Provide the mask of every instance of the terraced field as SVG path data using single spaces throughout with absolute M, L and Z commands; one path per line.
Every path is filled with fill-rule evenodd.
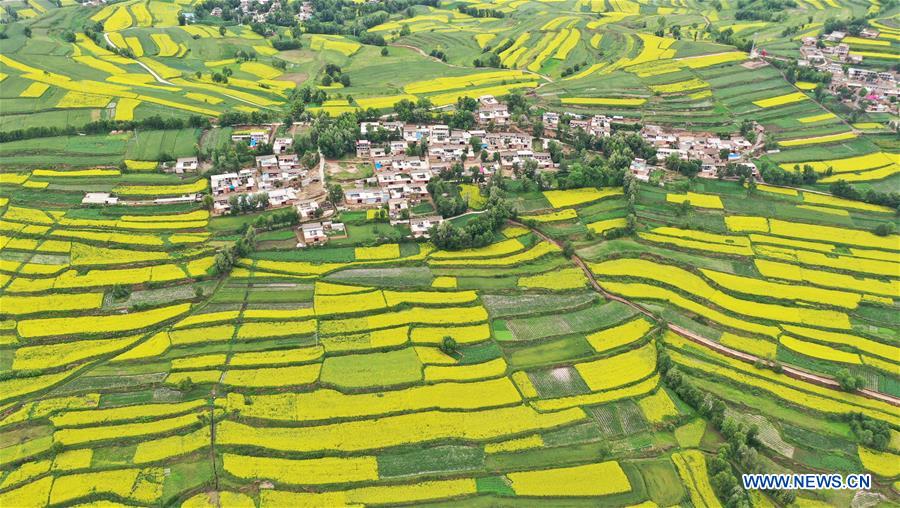
M 777 18 L 757 20 L 762 3 L 610 0 L 518 0 L 400 3 L 312 2 L 314 19 L 297 22 L 302 3 L 291 1 L 277 23 L 246 23 L 209 14 L 213 2 L 127 0 L 90 8 L 71 1 L 30 0 L 6 6 L 0 20 L 0 506 L 114 506 L 259 507 L 372 505 L 555 506 L 863 506 L 898 503 L 900 451 L 900 236 L 897 209 L 879 205 L 896 192 L 899 147 L 891 114 L 859 111 L 776 65 L 836 21 L 857 18 L 878 37 L 847 36 L 844 41 L 868 71 L 895 66 L 900 27 L 896 2 L 798 0 L 776 5 Z M 461 177 L 436 172 L 473 211 L 446 221 L 462 225 L 493 214 L 494 193 L 517 210 L 498 229 L 479 232 L 478 247 L 443 249 L 363 210 L 337 209 L 328 188 L 315 197 L 348 232 L 321 247 L 298 249 L 296 223 L 275 210 L 211 217 L 209 175 L 254 166 L 256 153 L 229 140 L 245 124 L 267 125 L 315 170 L 320 156 L 343 170 L 352 166 L 359 121 L 394 113 L 413 124 L 449 124 L 454 131 L 476 129 L 467 100 L 485 95 L 511 99 L 512 131 L 533 134 L 534 151 L 550 150 L 554 167 L 530 177 L 518 164 L 491 184 L 489 170 Z M 722 135 L 762 127 L 757 166 L 808 176 L 800 185 L 688 178 L 672 170 L 654 169 L 646 184 L 624 176 L 643 141 L 617 132 L 608 138 L 552 133 L 539 122 L 543 111 L 618 116 L 616 130 L 633 131 L 630 121 Z M 749 492 L 729 487 L 749 471 L 872 473 L 872 490 Z M 165 172 L 177 158 L 195 156 L 208 174 Z M 112 193 L 119 204 L 83 205 L 85 193 Z M 435 192 L 411 210 L 415 217 L 437 213 Z M 847 184 L 859 199 L 835 196 Z M 772 58 L 750 58 L 750 46 Z
M 41 208 L 30 207 L 5 180 L 3 256 L 4 351 L 3 412 L 3 504 L 67 504 L 102 499 L 135 504 L 252 503 L 260 506 L 500 501 L 515 498 L 613 504 L 717 503 L 707 479 L 703 452 L 722 438 L 691 423 L 698 415 L 662 382 L 657 358 L 661 350 L 686 379 L 728 401 L 729 406 L 769 421 L 776 454 L 791 448 L 794 467 L 818 467 L 829 455 L 842 471 L 870 470 L 880 477 L 892 477 L 867 448 L 852 448 L 847 424 L 828 416 L 856 412 L 897 426 L 900 416 L 891 403 L 822 386 L 759 367 L 665 329 L 672 323 L 734 351 L 829 376 L 846 367 L 863 378 L 870 390 L 897 397 L 894 312 L 897 237 L 873 236 L 855 224 L 895 219 L 881 210 L 859 210 L 835 199 L 814 206 L 848 212 L 840 216 L 802 209 L 803 196 L 768 195 L 749 197 L 724 183 L 697 190 L 721 200 L 721 208 L 697 208 L 692 217 L 672 220 L 665 191 L 641 187 L 637 235 L 607 240 L 628 205 L 614 189 L 546 192 L 545 207 L 524 220 L 537 230 L 509 227 L 487 248 L 443 252 L 423 243 L 302 252 L 260 250 L 238 261 L 228 275 L 215 275 L 208 213 L 181 207 L 134 210 L 123 207 L 97 210 L 59 207 L 67 192 L 53 189 L 60 181 L 111 182 L 125 175 L 79 176 L 36 171 L 20 182 L 47 182 Z M 593 290 L 580 266 L 562 256 L 556 241 L 572 241 L 604 292 Z M 130 184 L 142 194 L 168 194 L 170 186 Z M 801 437 L 810 432 L 822 433 L 825 444 L 813 445 Z M 563 220 L 540 220 L 554 213 Z

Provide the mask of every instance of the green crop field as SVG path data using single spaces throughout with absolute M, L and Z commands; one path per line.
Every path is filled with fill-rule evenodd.
M 650 507 L 894 506 L 900 503 L 900 165 L 896 85 L 900 47 L 900 5 L 894 0 L 495 0 L 221 2 L 217 0 L 125 0 L 90 6 L 70 0 L 5 2 L 0 13 L 0 507 L 18 507 L 571 506 Z M 403 143 L 396 152 L 435 168 L 422 198 L 369 207 L 343 199 L 351 189 L 375 190 L 385 162 L 355 155 L 360 138 L 393 152 L 400 133 L 360 129 L 360 121 L 391 120 L 464 132 L 463 155 L 436 161 L 437 140 Z M 747 473 L 871 474 L 868 489 L 744 490 L 740 478 Z M 493 95 L 509 108 L 510 124 L 477 121 L 480 96 Z M 264 171 L 274 138 L 289 138 L 287 169 Z M 212 180 L 250 172 L 258 195 L 216 187 Z M 712 145 L 701 159 L 678 157 L 710 138 L 726 144 L 739 136 L 748 146 Z M 507 150 L 482 149 L 491 139 L 520 137 L 529 142 Z M 326 245 L 308 246 L 303 227 L 320 221 Z M 273 138 L 249 145 L 231 139 L 257 130 Z M 287 186 L 297 192 L 284 208 L 268 201 Z M 815 48 L 834 69 L 801 64 Z M 445 221 L 417 238 L 416 220 Z M 183 159 L 195 157 L 200 168 L 182 170 Z M 855 82 L 850 72 L 881 72 Z

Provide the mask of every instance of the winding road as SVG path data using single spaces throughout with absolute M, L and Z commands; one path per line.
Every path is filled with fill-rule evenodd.
M 139 60 L 136 57 L 133 61 L 145 69 L 148 73 L 152 75 L 157 82 L 171 86 L 175 86 L 175 84 L 166 80 L 160 76 L 152 69 L 144 63 Z M 120 49 L 113 43 L 109 37 L 109 34 L 104 32 L 104 38 L 108 45 L 114 48 Z
M 762 363 L 771 366 L 771 361 L 740 351 L 736 350 L 677 325 L 670 323 L 666 323 L 668 330 L 682 337 L 727 356 L 752 364 Z M 625 304 L 655 321 L 661 320 L 649 310 L 641 305 L 607 291 L 600 285 L 587 265 L 578 255 L 573 253 L 571 261 L 580 267 L 587 277 L 594 289 L 608 299 Z M 825 376 L 805 371 L 789 365 L 782 365 L 781 372 L 790 377 L 839 391 L 843 391 L 835 379 Z M 854 393 L 900 407 L 900 398 L 870 389 L 859 389 Z M 562 244 L 558 241 L 537 230 L 517 221 L 509 220 L 511 224 L 529 229 L 545 241 L 551 242 L 562 248 Z

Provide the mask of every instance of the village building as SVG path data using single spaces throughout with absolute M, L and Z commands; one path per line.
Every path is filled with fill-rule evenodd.
M 111 196 L 111 193 L 89 192 L 84 197 L 81 202 L 82 204 L 93 205 L 114 205 L 118 204 L 118 197 Z
M 247 144 L 251 149 L 261 144 L 269 144 L 270 134 L 269 129 L 265 127 L 245 127 L 247 128 L 237 129 L 232 132 L 231 138 L 233 142 L 239 142 Z
M 508 125 L 510 117 L 507 105 L 500 102 L 491 95 L 486 95 L 478 98 L 478 108 L 476 112 L 476 119 L 478 123 L 483 125 L 491 123 L 498 125 Z
M 444 222 L 443 218 L 439 216 L 428 216 L 426 217 L 421 217 L 410 219 L 409 225 L 412 235 L 416 238 L 430 238 L 430 231 L 432 227 L 437 226 Z
M 178 158 L 174 167 L 175 173 L 180 174 L 190 171 L 197 171 L 199 167 L 199 161 L 197 157 L 185 157 L 181 158 Z

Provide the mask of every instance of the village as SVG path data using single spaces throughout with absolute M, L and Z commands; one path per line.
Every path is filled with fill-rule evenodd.
M 367 165 L 372 168 L 371 174 L 339 183 L 341 200 L 332 203 L 326 190 L 325 169 L 336 162 L 322 160 L 318 170 L 303 168 L 297 154 L 292 153 L 292 138 L 275 137 L 271 129 L 261 126 L 246 126 L 233 131 L 232 140 L 252 148 L 271 143 L 274 154 L 255 156 L 255 165 L 233 172 L 210 175 L 212 211 L 215 215 L 231 214 L 266 208 L 295 207 L 302 223 L 298 230 L 298 247 L 326 243 L 329 237 L 346 234 L 343 224 L 331 221 L 338 211 L 383 210 L 383 217 L 393 226 L 406 226 L 414 238 L 428 238 L 430 228 L 444 221 L 429 204 L 424 208 L 433 211 L 424 214 L 412 212 L 419 204 L 432 202 L 427 185 L 436 176 L 466 175 L 476 182 L 487 182 L 496 174 L 516 179 L 525 163 L 535 166 L 537 172 L 556 171 L 558 167 L 547 148 L 558 139 L 561 124 L 566 124 L 569 132 L 579 129 L 592 136 L 609 137 L 622 125 L 635 126 L 637 120 L 599 115 L 588 117 L 572 113 L 544 112 L 541 118 L 545 128 L 546 137 L 536 138 L 511 124 L 507 106 L 490 95 L 478 98 L 477 129 L 458 130 L 442 124 L 422 125 L 390 120 L 360 122 L 354 157 L 339 163 L 352 168 Z M 718 178 L 726 164 L 749 165 L 752 175 L 759 176 L 751 160 L 762 146 L 736 134 L 727 137 L 665 128 L 653 125 L 643 125 L 638 132 L 657 151 L 656 161 L 635 158 L 629 169 L 636 179 L 647 182 L 652 171 L 661 170 L 664 160 L 673 155 L 683 160 L 701 161 L 700 178 Z M 196 158 L 177 161 L 175 171 L 196 166 Z
M 269 209 L 295 208 L 301 224 L 297 229 L 297 247 L 326 244 L 329 238 L 348 234 L 344 225 L 333 220 L 340 211 L 367 211 L 372 219 L 381 219 L 393 226 L 407 227 L 412 238 L 428 238 L 430 229 L 446 220 L 435 212 L 428 184 L 434 178 L 455 179 L 463 176 L 476 184 L 489 182 L 496 174 L 511 179 L 521 178 L 523 166 L 531 165 L 537 173 L 559 171 L 549 150 L 555 142 L 565 149 L 561 132 L 571 134 L 579 130 L 593 137 L 608 137 L 623 127 L 638 133 L 655 150 L 656 156 L 650 160 L 634 157 L 628 169 L 635 179 L 649 183 L 652 173 L 665 174 L 665 161 L 671 157 L 700 162 L 699 178 L 719 179 L 728 165 L 745 166 L 753 178 L 760 179 L 752 159 L 762 153 L 764 130 L 754 123 L 753 141 L 737 133 L 727 136 L 639 124 L 637 120 L 616 116 L 542 112 L 544 136 L 536 138 L 511 123 L 507 106 L 490 95 L 478 98 L 477 129 L 458 130 L 442 124 L 412 124 L 394 120 L 360 121 L 354 156 L 338 161 L 320 160 L 316 168 L 305 167 L 293 149 L 293 137 L 277 136 L 274 125 L 241 126 L 232 131 L 231 140 L 252 149 L 271 145 L 273 153 L 254 156 L 254 165 L 235 171 L 209 175 L 210 207 L 213 216 L 235 215 Z M 203 171 L 203 165 L 197 157 L 183 157 L 162 167 L 162 171 L 181 175 Z M 81 203 L 88 205 L 147 204 L 142 202 L 121 202 L 111 193 L 87 193 Z M 336 180 L 326 176 L 326 169 L 345 167 L 360 172 L 358 178 Z M 201 193 L 152 200 L 152 204 L 172 204 L 203 200 Z M 372 168 L 368 173 L 359 170 L 364 167 Z
M 898 114 L 898 99 L 900 99 L 900 89 L 897 84 L 897 73 L 889 70 L 876 71 L 860 67 L 864 60 L 864 55 L 851 50 L 851 45 L 868 40 L 875 40 L 879 35 L 879 31 L 871 28 L 861 30 L 858 38 L 841 31 L 835 31 L 822 36 L 821 40 L 815 37 L 803 37 L 800 51 L 801 57 L 796 61 L 800 68 L 812 68 L 818 71 L 830 74 L 832 78 L 828 88 L 831 93 L 838 94 L 843 90 L 848 90 L 854 93 L 850 96 L 844 95 L 841 100 L 845 103 L 857 103 L 862 100 L 866 101 L 864 111 L 871 113 L 889 113 Z

